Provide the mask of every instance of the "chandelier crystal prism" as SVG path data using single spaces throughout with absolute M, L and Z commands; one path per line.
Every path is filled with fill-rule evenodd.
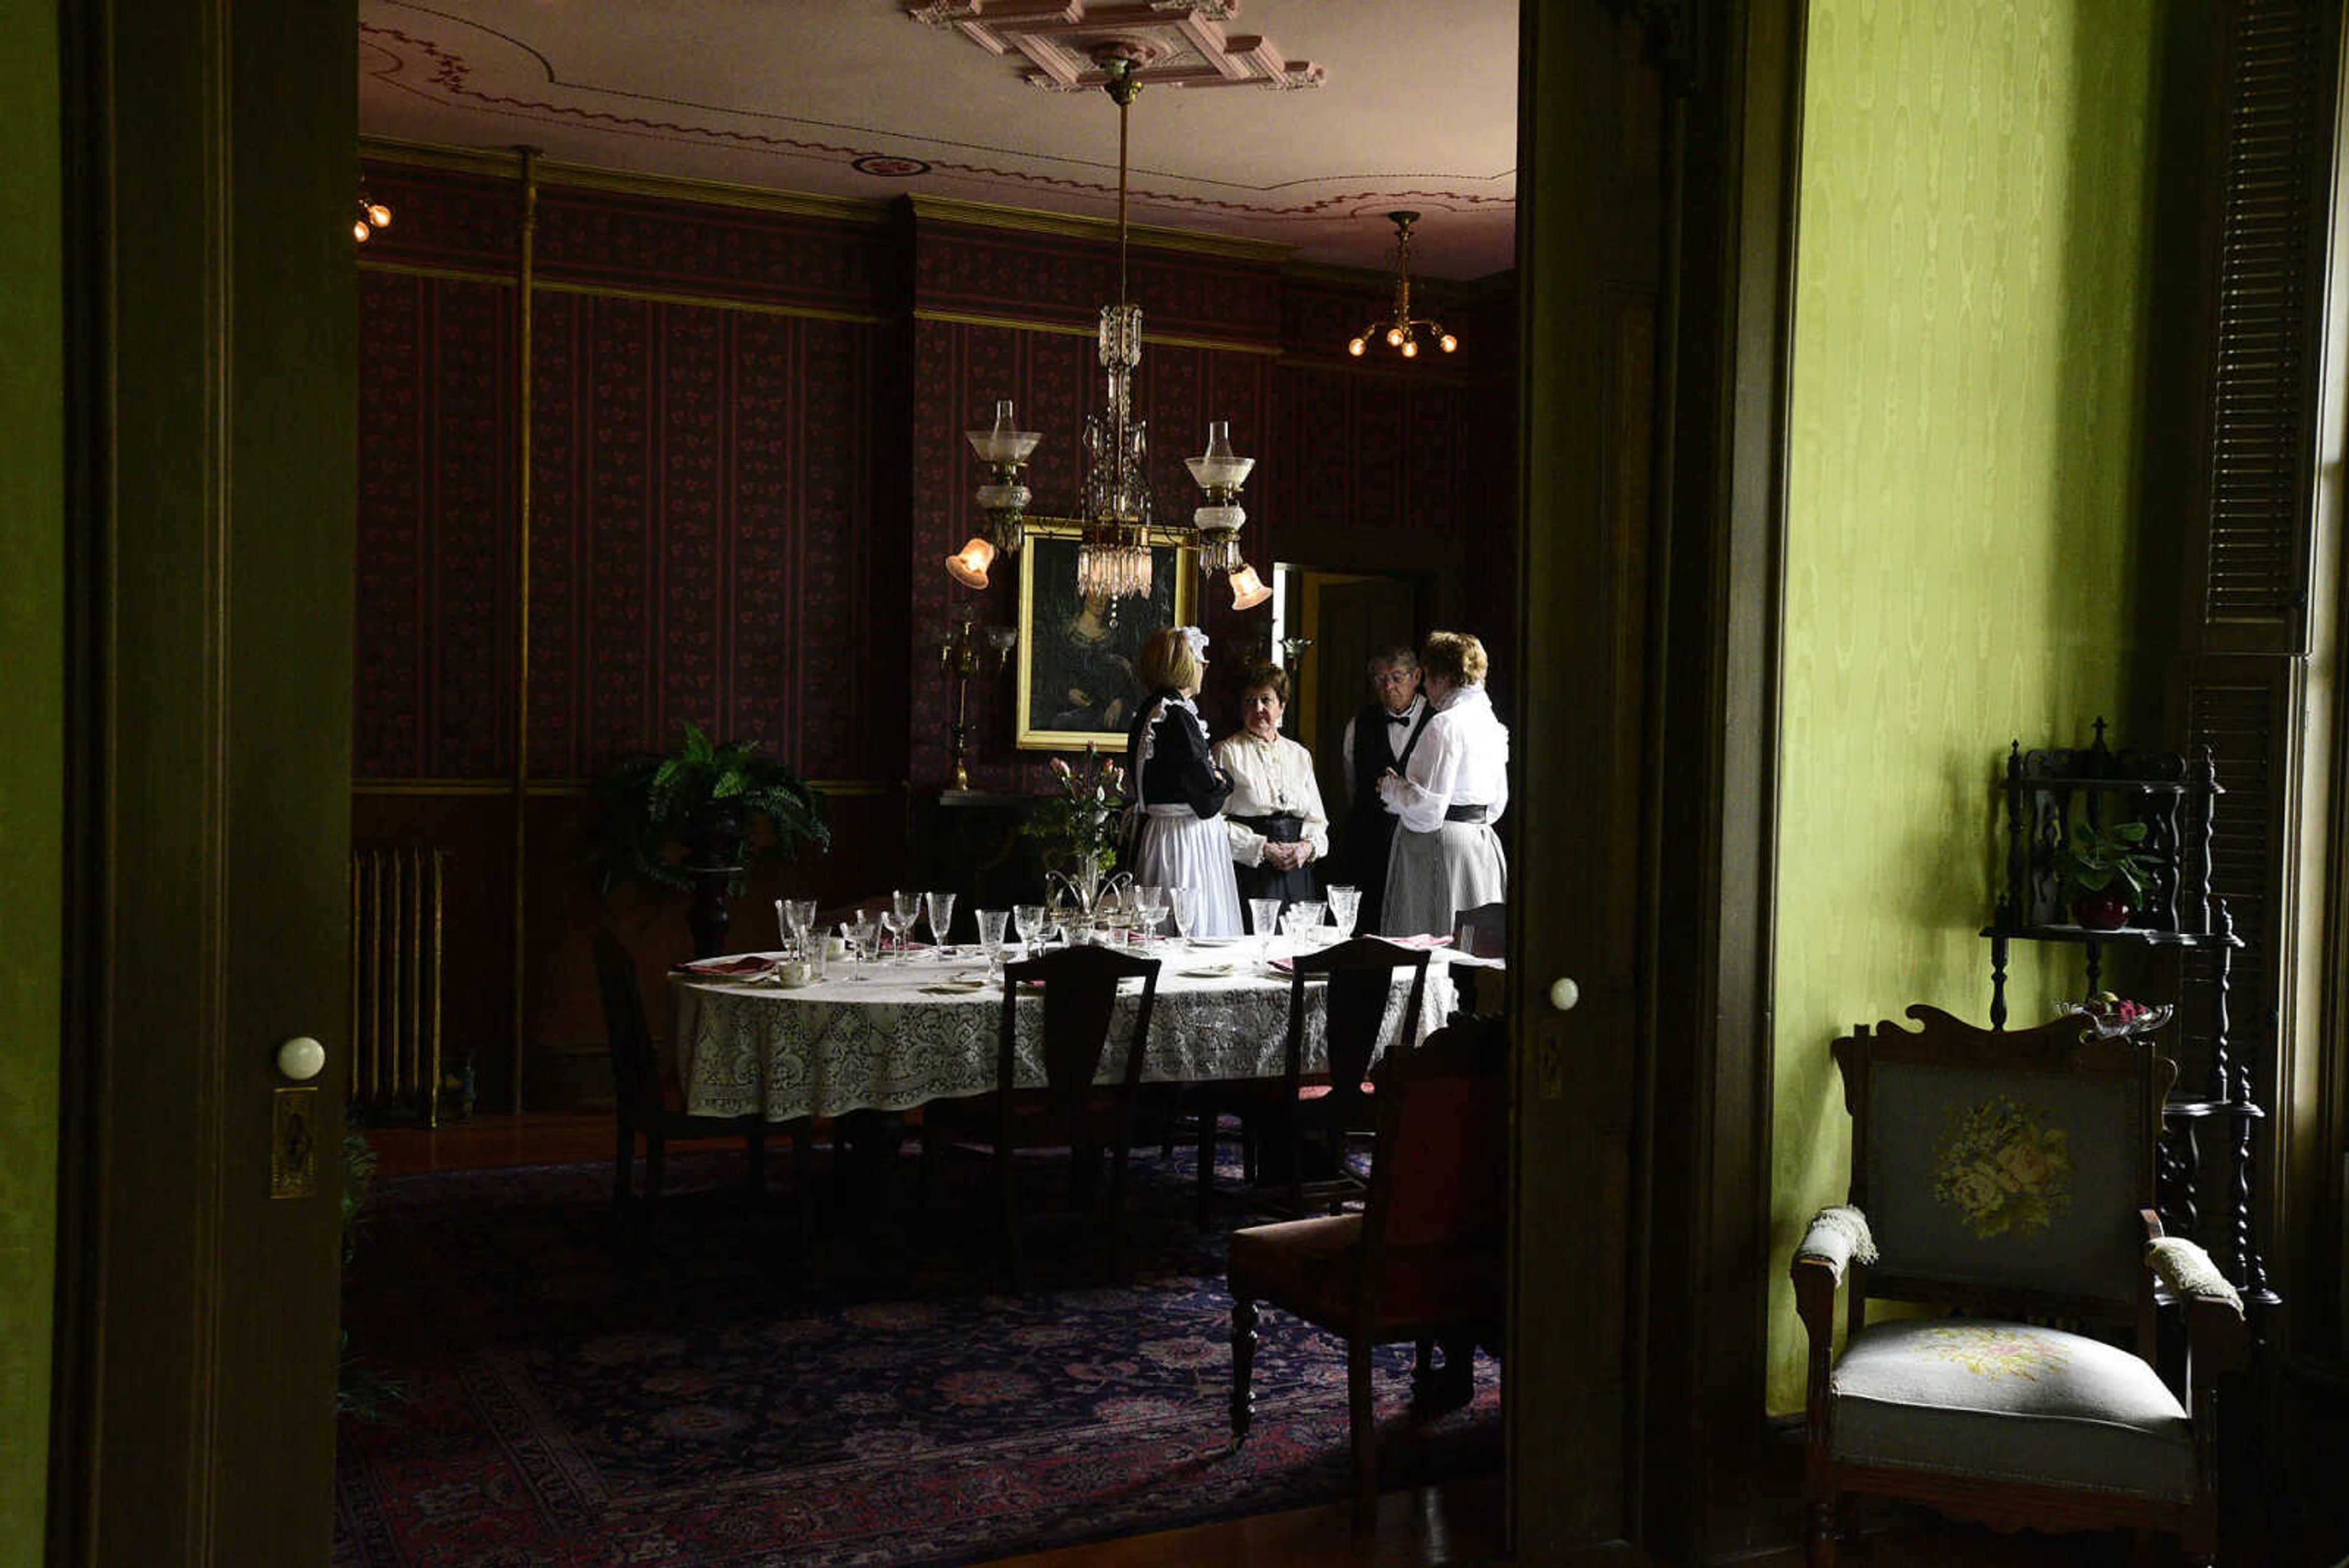
M 1433 319 L 1412 317 L 1411 253 L 1413 227 L 1421 215 L 1413 211 L 1395 211 L 1386 215 L 1396 226 L 1396 281 L 1388 316 L 1368 326 L 1346 346 L 1350 355 L 1361 358 L 1372 339 L 1383 342 L 1407 358 L 1415 358 L 1420 352 L 1419 329 L 1425 328 L 1443 353 L 1456 352 L 1459 340 Z
M 1233 452 L 1226 421 L 1212 421 L 1206 453 L 1185 461 L 1206 497 L 1188 527 L 1159 523 L 1154 514 L 1149 474 L 1147 421 L 1135 419 L 1133 389 L 1143 349 L 1142 310 L 1127 298 L 1129 110 L 1142 86 L 1136 74 L 1149 57 L 1141 47 L 1110 42 L 1093 53 L 1105 76 L 1104 89 L 1119 108 L 1118 302 L 1101 307 L 1095 348 L 1105 385 L 1104 404 L 1083 420 L 1076 579 L 1080 594 L 1110 601 L 1151 596 L 1154 584 L 1153 546 L 1195 542 L 1202 573 L 1226 576 L 1238 610 L 1262 604 L 1271 594 L 1239 553 L 1238 533 L 1247 517 L 1238 494 L 1256 461 Z M 976 496 L 986 526 L 945 563 L 949 574 L 968 587 L 984 588 L 995 558 L 1017 553 L 1024 542 L 1026 512 L 1031 496 L 1021 473 L 1041 439 L 1039 432 L 1019 431 L 1013 400 L 998 400 L 992 427 L 967 431 L 967 440 L 990 475 Z

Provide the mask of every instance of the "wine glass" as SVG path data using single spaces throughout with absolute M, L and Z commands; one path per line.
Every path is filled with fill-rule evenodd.
M 1009 911 L 1004 909 L 981 909 L 976 911 L 979 945 L 986 957 L 988 976 L 991 981 L 1000 980 L 1002 969 L 1002 948 Z
M 1271 941 L 1283 903 L 1282 898 L 1251 898 L 1247 900 L 1251 929 L 1259 938 L 1263 956 L 1268 960 L 1270 956 Z
M 1195 917 L 1196 908 L 1196 890 L 1189 886 L 1174 885 L 1165 888 L 1169 910 L 1178 939 L 1187 943 L 1191 926 Z
M 901 952 L 905 950 L 922 911 L 922 894 L 916 890 L 895 889 L 892 894 L 894 921 L 888 928 L 898 936 Z
M 866 961 L 875 956 L 874 948 L 880 934 L 880 923 L 874 912 L 860 910 L 853 919 L 842 922 L 840 929 L 849 948 L 854 962 L 854 979 L 861 982 L 868 979 L 864 967 Z
M 1301 942 L 1311 938 L 1321 923 L 1325 910 L 1322 902 L 1310 900 L 1297 900 L 1289 904 L 1280 916 L 1280 926 L 1284 934 Z
M 1141 940 L 1145 946 L 1157 933 L 1159 925 L 1168 914 L 1167 889 L 1162 885 L 1135 884 L 1131 890 L 1131 898 Z
M 785 944 L 802 957 L 811 957 L 817 905 L 813 898 L 806 899 L 781 899 L 777 901 Z
M 956 894 L 943 891 L 929 891 L 923 896 L 933 944 L 943 953 L 947 947 Z
M 1330 913 L 1340 937 L 1349 939 L 1354 936 L 1360 909 L 1361 892 L 1359 888 L 1350 885 L 1336 885 L 1326 888 L 1326 898 Z
M 1038 950 L 1048 939 L 1052 929 L 1051 912 L 1049 906 L 1041 904 L 1016 905 L 1012 911 L 1015 935 L 1027 944 L 1028 956 L 1032 958 Z

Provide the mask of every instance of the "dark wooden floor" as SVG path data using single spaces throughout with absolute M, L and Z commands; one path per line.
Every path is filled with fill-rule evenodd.
M 1357 1531 L 1345 1504 L 1269 1514 L 1003 1560 L 1028 1568 L 1133 1568 L 1171 1563 L 1204 1568 L 1399 1568 L 1406 1565 L 1490 1563 L 1501 1559 L 1504 1536 L 1502 1501 L 1496 1480 L 1386 1493 L 1372 1529 Z M 522 1116 L 481 1116 L 433 1131 L 407 1126 L 369 1130 L 383 1174 L 610 1158 L 613 1124 L 607 1113 L 544 1113 Z M 2046 1537 L 2026 1532 L 2010 1537 L 1945 1522 L 1895 1518 L 1844 1558 L 1853 1568 L 2122 1568 L 2132 1562 L 2127 1541 L 2112 1536 Z M 1741 1568 L 1801 1568 L 1801 1552 L 1791 1548 L 1740 1560 Z M 2313 1550 L 2277 1556 L 2275 1568 L 2324 1568 L 2333 1559 Z M 1661 1560 L 1609 1555 L 1588 1559 L 1628 1568 L 1668 1568 Z

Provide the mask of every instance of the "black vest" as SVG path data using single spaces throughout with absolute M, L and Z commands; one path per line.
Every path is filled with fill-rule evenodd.
M 1365 889 L 1365 898 L 1375 898 L 1372 888 L 1382 888 L 1388 851 L 1398 820 L 1386 807 L 1378 792 L 1378 782 L 1389 769 L 1402 772 L 1432 713 L 1432 705 L 1423 703 L 1419 717 L 1411 728 L 1402 755 L 1394 755 L 1389 736 L 1389 713 L 1382 703 L 1372 701 L 1360 711 L 1353 722 L 1354 742 L 1351 805 L 1348 820 L 1349 874 Z

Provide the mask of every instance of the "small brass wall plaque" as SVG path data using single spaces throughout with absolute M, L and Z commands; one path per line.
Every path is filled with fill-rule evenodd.
M 318 1090 L 314 1087 L 280 1087 L 275 1089 L 271 1169 L 271 1199 L 307 1198 L 316 1194 L 317 1175 L 316 1117 Z

